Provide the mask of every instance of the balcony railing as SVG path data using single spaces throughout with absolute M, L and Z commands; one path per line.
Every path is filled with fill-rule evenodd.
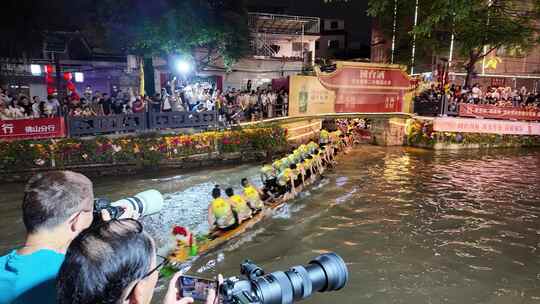
M 249 13 L 249 26 L 251 30 L 259 33 L 280 34 L 298 35 L 307 34 L 320 34 L 320 18 L 316 17 L 297 16 L 261 13 Z

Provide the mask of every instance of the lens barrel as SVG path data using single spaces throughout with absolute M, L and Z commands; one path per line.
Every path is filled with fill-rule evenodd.
M 307 266 L 296 266 L 284 272 L 280 271 L 274 272 L 257 278 L 253 282 L 254 292 L 260 300 L 260 304 L 289 304 L 310 297 L 314 291 L 325 292 L 338 290 L 344 287 L 348 279 L 348 271 L 345 263 L 341 257 L 334 253 L 328 253 L 320 256 L 311 261 Z
M 131 205 L 133 209 L 141 217 L 152 214 L 157 213 L 162 209 L 164 202 L 163 196 L 159 191 L 155 190 L 149 190 L 139 193 L 132 197 L 128 197 L 120 200 L 111 204 L 113 206 L 122 206 Z

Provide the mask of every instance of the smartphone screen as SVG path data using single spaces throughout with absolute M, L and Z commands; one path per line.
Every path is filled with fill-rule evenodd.
M 180 292 L 180 297 L 192 297 L 196 301 L 206 301 L 209 289 L 217 290 L 217 281 L 190 276 L 180 276 L 177 283 L 178 289 Z

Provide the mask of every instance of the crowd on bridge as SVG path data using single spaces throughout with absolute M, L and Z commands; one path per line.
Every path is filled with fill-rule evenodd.
M 429 102 L 440 101 L 445 94 L 446 94 L 450 108 L 455 107 L 460 103 L 491 105 L 503 107 L 520 107 L 526 109 L 540 109 L 540 92 L 534 91 L 529 91 L 526 87 L 522 87 L 518 90 L 510 87 L 494 86 L 489 86 L 485 88 L 478 84 L 474 84 L 471 88 L 453 84 L 448 84 L 443 87 L 432 83 L 429 88 L 423 91 L 415 97 L 415 101 L 422 102 Z
M 249 86 L 242 90 L 230 87 L 223 91 L 205 83 L 197 83 L 181 86 L 175 86 L 175 82 L 168 82 L 159 92 L 153 96 L 135 94 L 132 90 L 121 90 L 113 86 L 111 94 L 95 91 L 88 85 L 82 94 L 76 92 L 68 92 L 67 96 L 61 98 L 56 94 L 50 95 L 44 100 L 37 96 L 30 97 L 23 94 L 14 95 L 0 89 L 0 120 L 39 118 L 58 116 L 84 117 L 103 116 L 151 112 L 191 111 L 195 112 L 216 111 L 223 123 L 234 124 L 241 122 L 259 120 L 265 118 L 287 116 L 288 110 L 288 93 L 284 90 L 275 90 L 270 86 L 253 89 Z

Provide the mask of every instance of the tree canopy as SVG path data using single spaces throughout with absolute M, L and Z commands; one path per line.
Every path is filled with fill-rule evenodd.
M 540 0 L 485 0 L 480 1 L 462 0 L 418 0 L 419 14 L 417 26 L 413 27 L 413 16 L 412 12 L 417 0 L 397 0 L 398 6 L 398 20 L 403 20 L 408 14 L 408 21 L 399 24 L 400 30 L 406 29 L 409 37 L 415 34 L 418 39 L 435 50 L 439 47 L 446 48 L 449 44 L 449 38 L 453 33 L 455 37 L 455 49 L 462 57 L 467 58 L 463 66 L 468 73 L 467 84 L 475 70 L 475 64 L 491 52 L 501 47 L 527 49 L 539 43 Z M 383 28 L 391 30 L 393 21 L 395 0 L 370 0 L 368 14 L 379 19 Z
M 243 0 L 172 0 L 150 1 L 114 0 L 103 0 L 97 11 L 97 21 L 109 44 L 124 51 L 142 56 L 157 55 L 174 55 L 187 56 L 197 61 L 198 67 L 202 68 L 220 58 L 229 65 L 245 55 L 249 46 L 249 35 L 247 13 Z M 195 54 L 204 54 L 199 56 Z
M 97 47 L 104 50 L 149 57 L 155 55 L 173 55 L 192 56 L 202 68 L 217 59 L 222 58 L 225 64 L 230 64 L 245 55 L 249 46 L 249 35 L 247 15 L 244 0 L 76 0 L 52 0 L 46 1 L 16 0 L 8 0 L 2 3 L 4 17 L 1 31 L 4 43 L 0 48 L 0 56 L 12 57 L 27 53 L 24 57 L 30 57 L 40 54 L 43 34 L 48 31 L 77 31 L 83 33 Z M 201 51 L 202 56 L 195 56 L 196 51 Z

